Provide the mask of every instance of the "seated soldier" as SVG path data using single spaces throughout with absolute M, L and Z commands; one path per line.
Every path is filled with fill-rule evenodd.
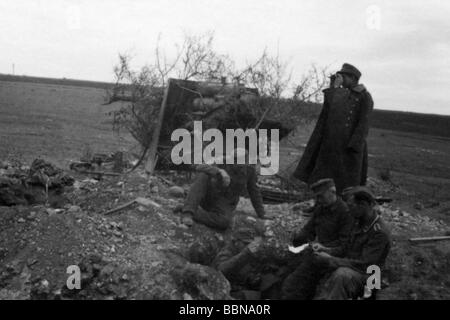
M 309 242 L 313 243 L 302 254 L 300 262 L 295 269 L 284 281 L 282 287 L 282 299 L 300 299 L 298 300 L 311 299 L 314 297 L 317 284 L 327 271 L 326 265 L 316 258 L 312 251 L 324 252 L 336 256 L 340 256 L 344 254 L 347 241 L 352 224 L 352 219 L 347 206 L 336 194 L 336 188 L 332 179 L 322 179 L 312 185 L 311 188 L 315 195 L 316 201 L 315 209 L 311 218 L 299 233 L 294 234 L 293 241 L 293 246 L 298 246 Z
M 251 217 L 246 217 L 245 220 L 241 219 L 238 227 L 232 232 L 232 236 L 218 253 L 213 261 L 212 266 L 224 274 L 225 277 L 230 281 L 231 287 L 231 294 L 234 298 L 241 299 L 259 299 L 260 271 L 264 264 L 259 258 L 259 253 L 263 248 L 264 225 Z M 253 295 L 249 296 L 250 292 Z
M 226 160 L 223 165 L 207 165 L 207 164 L 196 166 L 199 173 L 190 189 L 182 211 L 185 216 L 183 222 L 188 225 L 192 223 L 192 219 L 197 222 L 222 231 L 228 229 L 231 225 L 234 211 L 239 201 L 240 196 L 247 189 L 250 199 L 258 217 L 262 219 L 265 215 L 261 193 L 257 185 L 257 175 L 255 166 L 246 164 L 236 164 L 238 158 L 243 156 L 247 162 L 246 150 L 236 149 L 234 162 L 235 164 L 226 164 Z
M 391 246 L 390 232 L 381 218 L 374 209 L 375 203 L 375 198 L 369 189 L 364 187 L 358 187 L 358 190 L 352 193 L 353 201 L 351 212 L 355 220 L 355 223 L 351 232 L 350 240 L 344 257 L 338 257 L 332 253 L 322 252 L 315 253 L 316 258 L 333 270 L 330 276 L 325 283 L 324 287 L 319 296 L 319 299 L 329 299 L 336 300 L 356 298 L 362 296 L 365 285 L 368 277 L 367 270 L 368 266 L 375 265 L 382 268 Z

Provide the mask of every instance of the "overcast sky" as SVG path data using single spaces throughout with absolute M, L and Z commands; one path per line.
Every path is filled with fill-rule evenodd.
M 376 108 L 402 110 L 430 113 L 450 114 L 450 10 L 450 1 L 425 0 L 357 1 L 291 0 L 287 1 L 249 0 L 173 0 L 169 1 L 151 0 L 0 0 L 0 73 L 12 73 L 13 62 L 17 74 L 51 77 L 109 81 L 113 78 L 112 67 L 117 61 L 118 52 L 133 53 L 137 65 L 150 61 L 158 35 L 162 34 L 163 44 L 179 42 L 185 32 L 198 34 L 215 31 L 215 48 L 222 53 L 227 53 L 239 63 L 256 58 L 266 46 L 273 53 L 279 48 L 280 56 L 291 60 L 294 79 L 300 76 L 310 64 L 331 65 L 332 70 L 337 70 L 343 62 L 351 62 L 363 72 L 361 80 L 373 95 Z

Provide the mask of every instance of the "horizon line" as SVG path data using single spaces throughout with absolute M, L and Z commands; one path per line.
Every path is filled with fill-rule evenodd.
M 20 75 L 8 73 L 4 73 L 0 72 L 0 77 L 5 76 L 11 77 L 26 78 L 42 79 L 49 80 L 68 81 L 81 82 L 86 82 L 94 84 L 109 85 L 113 86 L 116 83 L 107 81 L 80 79 L 63 77 L 61 78 L 42 76 L 28 75 L 24 74 Z M 412 111 L 396 109 L 390 109 L 374 108 L 374 110 L 384 111 L 391 112 L 397 112 L 417 114 L 430 115 L 450 117 L 450 113 L 448 114 L 435 113 L 431 113 Z M 48 84 L 51 85 L 59 85 L 57 84 Z M 6 81 L 1 79 L 0 79 L 0 81 Z M 100 88 L 96 87 L 99 89 L 104 89 Z M 322 103 L 316 103 L 321 104 Z

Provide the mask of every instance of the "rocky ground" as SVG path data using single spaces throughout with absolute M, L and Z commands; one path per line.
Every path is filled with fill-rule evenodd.
M 160 172 L 149 181 L 140 170 L 131 174 L 117 177 L 106 177 L 99 181 L 80 175 L 74 175 L 74 184 L 65 188 L 59 200 L 53 203 L 27 204 L 0 207 L 0 299 L 224 299 L 230 299 L 230 285 L 221 273 L 205 265 L 232 233 L 217 233 L 208 228 L 198 224 L 188 227 L 182 224 L 180 215 L 172 211 L 181 203 L 188 187 L 189 175 L 172 172 Z M 407 212 L 394 202 L 380 207 L 384 219 L 391 225 L 394 243 L 383 275 L 385 287 L 377 298 L 384 299 L 450 299 L 450 258 L 449 241 L 414 245 L 407 240 L 412 237 L 442 235 L 448 233 L 449 227 L 445 221 L 432 219 L 417 212 Z M 275 218 L 265 221 L 266 246 L 276 255 L 288 255 L 287 246 L 290 232 L 302 226 L 307 220 L 303 210 L 311 206 L 309 201 L 300 205 L 286 204 L 266 205 L 266 211 Z M 82 290 L 67 290 L 66 282 L 69 276 L 66 269 L 73 264 L 79 266 L 82 272 Z M 248 200 L 242 198 L 239 204 L 238 219 L 257 219 Z M 370 184 L 379 194 L 392 192 L 391 185 L 371 177 Z M 105 214 L 110 210 L 137 198 L 141 197 L 154 201 L 136 203 L 118 212 Z M 182 188 L 173 188 L 170 181 Z M 199 247 L 203 250 L 191 250 Z

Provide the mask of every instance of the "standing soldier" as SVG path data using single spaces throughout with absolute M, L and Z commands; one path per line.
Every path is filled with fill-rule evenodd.
M 361 74 L 357 68 L 349 64 L 345 63 L 333 80 L 330 88 L 324 90 L 324 102 L 322 111 L 301 160 L 294 173 L 294 177 L 305 182 L 310 183 L 325 178 L 333 178 L 339 194 L 347 187 L 365 185 L 367 176 L 367 146 L 366 139 L 369 128 L 369 117 L 373 108 L 373 101 L 371 95 L 362 84 L 358 84 Z

